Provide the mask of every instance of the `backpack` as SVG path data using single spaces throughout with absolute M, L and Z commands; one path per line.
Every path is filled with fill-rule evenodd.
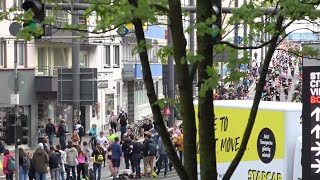
M 23 157 L 22 161 L 23 159 L 22 166 L 25 170 L 29 170 L 30 168 L 30 159 L 27 157 Z
M 95 159 L 95 162 L 101 164 L 102 164 L 103 160 L 104 162 L 104 157 L 102 151 L 100 151 L 97 147 L 97 150 L 99 153 Z
M 8 163 L 7 168 L 8 170 L 13 172 L 14 171 L 16 170 L 16 166 L 15 168 L 16 164 L 15 159 L 12 157 L 8 157 Z
M 124 113 L 122 113 L 120 119 L 120 123 L 122 126 L 127 125 L 127 115 Z
M 49 167 L 52 168 L 58 168 L 61 164 L 61 154 L 57 152 L 52 156 L 50 156 L 49 161 Z
M 157 150 L 157 146 L 155 142 L 153 141 L 151 142 L 149 142 L 148 147 L 148 155 L 155 155 Z

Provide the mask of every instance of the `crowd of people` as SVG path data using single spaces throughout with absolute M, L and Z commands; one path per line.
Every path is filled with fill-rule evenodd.
M 118 136 L 114 128 L 110 128 L 107 135 L 104 131 L 99 131 L 96 125 L 93 125 L 88 131 L 84 133 L 84 128 L 79 121 L 74 127 L 71 137 L 67 136 L 67 129 L 65 121 L 61 120 L 60 124 L 56 127 L 49 119 L 45 129 L 48 138 L 39 143 L 37 148 L 33 153 L 24 151 L 21 147 L 19 150 L 19 180 L 46 180 L 49 172 L 51 180 L 80 180 L 84 179 L 93 180 L 98 180 L 102 179 L 102 173 L 106 173 L 108 171 L 102 171 L 102 166 L 109 169 L 110 174 L 104 174 L 103 176 L 111 177 L 117 179 L 125 176 L 128 178 L 139 179 L 143 176 L 147 177 L 158 176 L 163 168 L 163 176 L 166 177 L 168 170 L 172 171 L 172 165 L 169 161 L 165 148 L 153 124 L 149 120 L 144 122 L 142 126 L 144 137 L 141 138 L 133 134 L 131 128 L 127 126 L 127 115 L 123 110 L 116 120 L 122 126 L 120 129 L 122 135 Z M 14 156 L 6 149 L 4 151 L 3 170 L 7 180 L 12 180 L 16 170 Z M 176 125 L 173 129 L 168 129 L 174 145 L 181 160 L 182 160 L 183 143 L 183 134 Z M 123 160 L 126 169 L 124 173 L 119 174 L 120 165 Z M 54 138 L 59 137 L 59 144 L 54 145 Z M 85 141 L 83 140 L 84 136 L 89 136 L 91 140 Z M 141 159 L 143 162 L 143 173 L 140 167 Z

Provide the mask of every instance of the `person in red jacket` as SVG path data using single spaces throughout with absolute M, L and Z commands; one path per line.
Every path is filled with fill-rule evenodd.
M 4 152 L 3 167 L 3 172 L 6 176 L 6 180 L 13 180 L 13 174 L 16 172 L 8 170 L 9 157 L 10 158 L 14 159 L 14 157 L 11 153 L 10 155 L 10 152 L 7 148 Z

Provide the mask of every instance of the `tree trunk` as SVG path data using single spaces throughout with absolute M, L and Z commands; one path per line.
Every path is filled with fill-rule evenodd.
M 182 63 L 182 59 L 186 57 L 186 40 L 184 35 L 182 19 L 181 4 L 180 0 L 169 0 L 169 12 L 170 26 L 172 34 L 174 57 L 176 66 L 177 76 L 177 80 L 179 88 L 180 96 L 181 113 L 183 121 L 183 130 L 184 140 L 183 144 L 184 148 L 183 150 L 184 158 L 184 166 L 190 180 L 194 180 L 197 179 L 197 166 L 196 133 L 195 114 L 194 110 L 193 99 L 193 94 L 192 83 L 193 79 L 192 75 L 190 75 L 187 63 Z
M 213 90 L 207 90 L 204 96 L 200 95 L 198 99 L 199 103 L 198 107 L 199 109 L 198 115 L 199 119 L 199 131 L 200 153 L 200 160 L 201 180 L 217 180 L 216 157 L 216 153 L 214 125 L 213 102 Z M 199 88 L 201 89 L 202 85 L 205 80 L 209 78 L 207 71 L 206 72 L 207 67 L 211 67 L 213 64 L 213 46 L 211 42 L 212 36 L 211 34 L 199 35 L 197 31 L 197 50 L 198 54 L 201 54 L 204 58 L 202 61 L 198 63 L 198 68 Z M 207 19 L 212 17 L 213 13 L 212 8 L 212 4 L 211 0 L 197 0 L 197 22 L 205 22 Z
M 280 15 L 278 16 L 276 23 L 275 32 L 276 32 L 272 37 L 271 43 L 269 45 L 268 51 L 265 57 L 265 58 L 257 87 L 255 95 L 253 104 L 251 110 L 246 128 L 240 146 L 239 150 L 230 165 L 226 173 L 223 178 L 223 180 L 228 180 L 230 179 L 241 160 L 243 156 L 245 151 L 252 131 L 255 121 L 258 109 L 259 104 L 261 99 L 263 89 L 266 83 L 266 78 L 268 71 L 269 64 L 270 62 L 276 47 L 280 34 L 279 32 L 281 31 L 283 22 L 284 22 L 284 17 Z
M 145 44 L 142 48 L 143 49 L 139 54 L 142 67 L 143 79 L 146 87 L 148 99 L 151 106 L 152 111 L 155 125 L 157 126 L 158 132 L 162 139 L 164 145 L 166 149 L 168 155 L 174 166 L 176 171 L 179 175 L 180 179 L 189 180 L 187 173 L 178 157 L 174 148 L 168 132 L 164 123 L 163 119 L 159 105 L 154 104 L 158 101 L 155 91 L 151 71 L 147 51 Z M 138 44 L 141 42 L 146 42 L 144 33 L 142 20 L 138 18 L 134 18 L 132 22 L 135 28 L 135 33 Z M 131 5 L 135 7 L 139 7 L 138 6 L 137 0 L 127 0 Z

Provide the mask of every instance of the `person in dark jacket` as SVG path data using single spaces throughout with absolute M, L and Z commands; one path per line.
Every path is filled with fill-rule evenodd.
M 134 172 L 135 174 L 135 170 L 132 162 L 132 153 L 133 143 L 130 137 L 126 134 L 124 134 L 124 138 L 122 146 L 122 152 L 124 153 L 124 157 L 126 168 L 126 169 L 130 169 L 130 163 L 131 165 L 133 174 Z
M 22 180 L 27 180 L 28 178 L 28 174 L 30 167 L 30 159 L 27 154 L 24 150 L 24 149 L 20 147 L 19 150 L 19 179 Z
M 119 170 L 122 154 L 122 152 L 121 147 L 119 143 L 119 139 L 117 136 L 115 139 L 115 142 L 110 145 L 110 148 L 112 153 L 111 158 L 114 170 L 113 177 L 113 179 L 116 179 L 117 174 L 118 176 Z
M 49 117 L 48 122 L 45 128 L 45 133 L 47 134 L 49 141 L 49 145 L 52 146 L 53 144 L 54 135 L 56 134 L 55 129 L 55 127 L 50 118 Z
M 136 174 L 136 179 L 140 179 L 142 177 L 140 176 L 141 172 L 140 163 L 142 158 L 143 158 L 142 154 L 143 150 L 143 147 L 142 143 L 138 142 L 138 137 L 135 137 L 135 141 L 133 142 L 133 146 L 131 154 L 132 154 L 132 163 L 134 167 Z
M 46 180 L 46 176 L 48 171 L 47 172 L 49 161 L 49 159 L 47 154 L 44 150 L 43 148 L 43 144 L 39 142 L 37 150 L 34 152 L 32 160 L 32 165 L 33 163 L 36 173 L 36 179 L 39 180 Z
M 162 165 L 163 161 L 165 165 L 164 168 L 164 177 L 168 176 L 167 175 L 168 167 L 168 156 L 166 150 L 164 146 L 161 138 L 158 139 L 158 145 L 157 143 L 158 149 L 158 151 L 157 152 L 159 156 L 158 162 L 158 166 L 157 175 L 161 174 L 160 173 L 160 171 L 162 167 Z
M 49 164 L 51 180 L 60 180 L 60 168 L 61 160 L 61 156 L 58 151 L 57 153 L 56 150 L 54 146 L 50 146 L 50 150 L 48 154 L 49 160 Z
M 124 109 L 122 109 L 120 114 L 119 115 L 117 119 L 118 122 L 120 122 L 121 138 L 121 142 L 120 140 L 121 144 L 123 140 L 123 136 L 126 132 L 126 128 L 127 124 L 128 116 Z
M 66 139 L 67 127 L 65 122 L 62 118 L 60 125 L 58 126 L 57 135 L 59 137 L 59 141 L 61 149 L 62 150 L 64 151 L 66 148 Z

